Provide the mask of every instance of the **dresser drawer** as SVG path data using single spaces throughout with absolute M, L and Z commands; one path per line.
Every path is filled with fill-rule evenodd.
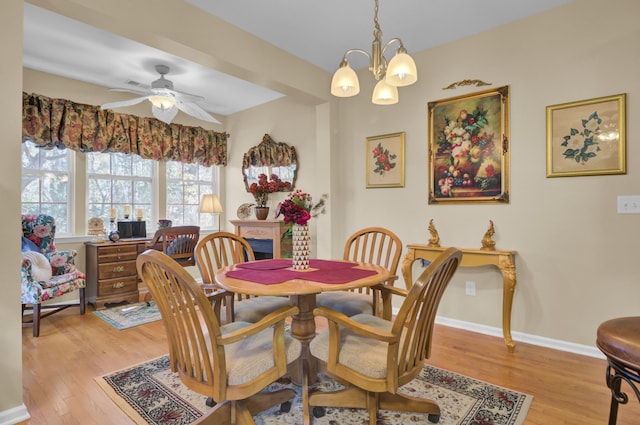
M 100 264 L 98 266 L 98 279 L 108 279 L 115 278 L 132 277 L 136 280 L 137 276 L 135 256 L 133 261 L 124 261 Z
M 138 249 L 136 245 L 112 245 L 114 246 L 103 247 L 99 248 L 98 255 L 98 263 L 103 263 L 121 261 L 131 260 L 135 260 L 138 254 Z
M 98 296 L 103 297 L 111 295 L 129 292 L 133 291 L 137 291 L 137 278 L 134 274 L 134 276 L 130 276 L 121 278 L 109 279 L 100 280 L 98 284 Z

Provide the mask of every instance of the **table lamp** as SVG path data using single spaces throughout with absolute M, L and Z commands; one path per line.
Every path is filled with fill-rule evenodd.
M 217 196 L 213 194 L 206 194 L 202 196 L 199 212 L 204 213 L 212 213 L 217 215 L 217 230 L 220 231 L 220 220 L 219 216 L 223 211 L 222 207 Z

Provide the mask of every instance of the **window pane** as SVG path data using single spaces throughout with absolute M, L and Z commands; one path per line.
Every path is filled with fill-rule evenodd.
M 132 199 L 132 182 L 129 180 L 114 180 L 112 184 L 113 188 L 112 197 L 113 195 L 113 202 L 116 203 L 131 204 Z
M 133 175 L 139 177 L 146 177 L 151 178 L 153 175 L 153 160 L 142 159 L 139 155 L 131 155 Z
M 35 203 L 39 202 L 40 188 L 40 179 L 36 176 L 26 175 L 22 175 L 22 201 L 23 203 L 27 202 L 31 203 L 35 202 Z
M 100 179 L 90 178 L 88 184 L 88 201 L 90 205 L 94 203 L 111 203 L 111 180 L 104 179 Z
M 92 153 L 93 160 L 88 163 L 88 192 L 89 205 L 87 209 L 87 220 L 92 217 L 101 217 L 109 227 L 110 213 L 111 208 L 117 209 L 117 219 L 124 219 L 124 207 L 128 206 L 130 210 L 129 220 L 135 219 L 136 209 L 142 208 L 144 210 L 143 217 L 149 224 L 152 220 L 155 188 L 154 174 L 156 161 L 143 159 L 136 155 L 128 155 L 120 153 Z M 101 172 L 91 172 L 91 169 Z M 150 226 L 146 229 L 151 230 Z
M 88 173 L 103 174 L 110 174 L 110 157 L 108 154 L 104 154 L 88 153 L 86 158 L 87 162 L 87 169 Z
M 122 176 L 131 176 L 131 170 L 132 172 L 131 163 L 131 158 L 124 154 L 111 154 L 112 167 L 112 171 L 113 175 Z
M 41 169 L 45 170 L 56 171 L 67 171 L 68 167 L 68 156 L 66 150 L 54 149 L 49 150 L 41 150 Z
M 218 167 L 204 167 L 198 164 L 183 164 L 179 162 L 167 162 L 167 218 L 173 220 L 175 225 L 199 225 L 205 228 L 214 228 L 212 214 L 199 214 L 199 206 L 202 195 L 217 193 L 217 185 Z
M 22 143 L 21 163 L 22 167 L 21 187 L 22 213 L 43 213 L 52 215 L 56 220 L 58 234 L 69 233 L 72 227 L 70 221 L 70 192 L 73 184 L 71 167 L 73 155 L 68 149 L 41 149 L 28 140 Z
M 182 175 L 182 168 L 181 163 L 173 161 L 169 161 L 167 162 L 166 163 L 166 173 L 167 179 L 175 180 L 180 179 L 181 179 Z
M 137 204 L 152 204 L 152 197 L 153 193 L 151 181 L 134 181 L 134 202 L 137 206 Z
M 43 179 L 42 194 L 42 202 L 53 202 L 66 203 L 67 193 L 69 193 L 68 176 L 64 175 L 61 176 L 48 173 L 50 174 L 45 175 Z

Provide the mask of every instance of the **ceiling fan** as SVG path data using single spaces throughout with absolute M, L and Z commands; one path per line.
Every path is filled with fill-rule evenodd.
M 169 124 L 176 115 L 179 110 L 198 119 L 214 123 L 221 124 L 218 120 L 212 116 L 195 102 L 205 99 L 203 97 L 174 90 L 173 86 L 173 82 L 165 78 L 165 75 L 169 73 L 169 67 L 165 65 L 156 65 L 155 69 L 160 74 L 160 78 L 152 82 L 150 88 L 146 90 L 140 90 L 132 88 L 111 88 L 108 90 L 132 93 L 142 96 L 128 100 L 111 102 L 101 105 L 101 109 L 107 109 L 131 106 L 139 103 L 145 100 L 149 100 L 152 105 L 152 115 L 159 120 Z

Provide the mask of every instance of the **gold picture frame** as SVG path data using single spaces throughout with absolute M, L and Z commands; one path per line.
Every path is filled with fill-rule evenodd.
M 428 122 L 429 204 L 444 203 L 509 203 L 509 86 L 496 88 L 445 99 L 428 103 Z
M 381 188 L 404 187 L 405 165 L 405 132 L 394 133 L 369 137 L 366 138 L 366 188 Z
M 626 174 L 626 94 L 614 95 L 548 106 L 546 107 L 547 177 L 581 176 L 596 175 Z

